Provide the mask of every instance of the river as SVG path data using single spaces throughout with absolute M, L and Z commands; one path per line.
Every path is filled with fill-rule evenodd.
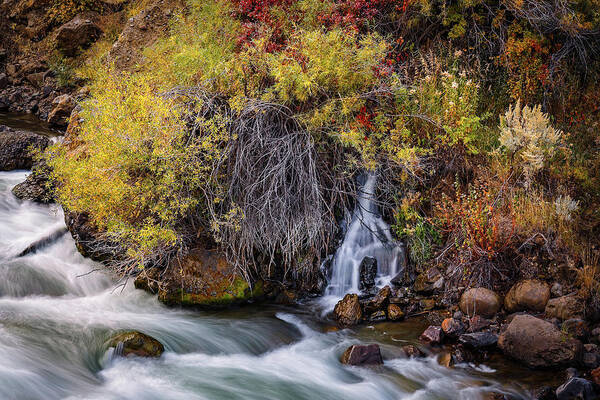
M 0 172 L 0 400 L 99 399 L 157 399 L 333 399 L 484 399 L 491 391 L 510 393 L 517 398 L 528 398 L 524 389 L 533 375 L 500 359 L 489 365 L 469 365 L 447 368 L 440 366 L 434 356 L 420 360 L 401 357 L 400 345 L 414 343 L 427 322 L 417 319 L 401 323 L 386 323 L 345 330 L 331 329 L 332 324 L 321 317 L 320 302 L 314 301 L 296 307 L 254 306 L 219 312 L 204 312 L 167 308 L 150 295 L 134 288 L 131 282 L 122 287 L 97 264 L 79 255 L 71 237 L 67 233 L 51 245 L 25 257 L 14 257 L 28 245 L 64 226 L 62 210 L 55 205 L 45 206 L 18 201 L 9 190 L 27 176 L 26 171 Z M 139 330 L 163 342 L 166 351 L 160 359 L 111 358 L 104 343 L 120 330 Z M 376 368 L 346 367 L 339 362 L 339 357 L 348 346 L 357 343 L 380 343 L 386 365 Z

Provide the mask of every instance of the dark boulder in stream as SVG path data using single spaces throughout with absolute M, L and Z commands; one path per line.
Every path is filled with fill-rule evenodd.
M 126 357 L 133 356 L 153 358 L 160 357 L 164 351 L 164 346 L 157 340 L 147 335 L 137 331 L 130 331 L 118 335 L 109 340 L 108 347 L 112 347 L 115 348 L 114 355 Z
M 47 204 L 55 201 L 49 178 L 50 172 L 49 168 L 41 163 L 33 167 L 32 173 L 28 175 L 25 181 L 16 185 L 12 190 L 12 193 L 18 198 L 22 200 L 26 200 L 44 204 Z
M 337 303 L 334 309 L 334 314 L 336 319 L 341 325 L 348 326 L 355 325 L 359 323 L 362 319 L 363 315 L 361 305 L 357 294 L 346 294 L 344 298 Z
M 34 156 L 35 151 L 42 151 L 50 144 L 50 140 L 46 137 L 30 132 L 14 130 L 5 126 L 0 126 L 0 171 L 9 171 L 19 169 L 31 169 L 34 162 Z
M 367 365 L 379 365 L 383 364 L 383 361 L 379 345 L 375 344 L 369 345 L 352 345 L 342 354 L 341 361 L 343 364 L 356 366 Z
M 359 289 L 362 291 L 368 291 L 372 289 L 375 285 L 375 278 L 377 274 L 377 259 L 370 257 L 364 257 L 359 267 L 360 275 Z

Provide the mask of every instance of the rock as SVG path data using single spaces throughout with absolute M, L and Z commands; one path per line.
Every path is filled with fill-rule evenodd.
M 356 325 L 361 321 L 363 316 L 362 311 L 359 300 L 358 295 L 354 294 L 347 294 L 344 298 L 337 303 L 334 309 L 334 314 L 336 319 L 341 325 L 348 326 Z
M 34 167 L 32 173 L 28 175 L 25 181 L 16 185 L 12 190 L 12 193 L 18 198 L 22 200 L 26 200 L 44 204 L 54 202 L 54 198 L 53 191 L 49 177 L 50 171 L 48 167 L 44 163 Z
M 533 400 L 555 400 L 556 398 L 555 390 L 548 386 L 544 386 L 539 388 L 538 388 L 533 391 L 532 396 Z
M 372 313 L 386 308 L 391 294 L 391 288 L 388 286 L 386 286 L 378 292 L 376 296 L 369 300 L 364 303 L 364 309 L 366 313 Z
M 9 82 L 8 83 L 8 78 L 6 74 L 4 73 L 0 73 L 0 90 L 1 90 L 7 87 Z
M 96 261 L 103 262 L 116 261 L 124 258 L 125 250 L 117 243 L 112 243 L 107 241 L 102 233 L 98 231 L 85 213 L 76 213 L 65 209 L 65 223 L 75 242 L 78 251 L 84 256 Z
M 420 335 L 419 339 L 424 342 L 434 345 L 435 344 L 439 344 L 442 342 L 444 335 L 442 328 L 439 326 L 430 326 Z
M 552 285 L 552 286 L 550 290 L 551 296 L 554 297 L 559 297 L 563 296 L 563 287 L 560 283 L 556 282 Z
M 473 353 L 462 345 L 458 345 L 454 350 L 452 357 L 452 364 L 457 365 L 455 364 L 469 363 L 474 362 L 476 358 Z
M 387 313 L 389 320 L 394 321 L 402 320 L 403 319 L 405 315 L 401 308 L 398 305 L 394 304 L 389 304 L 387 309 Z
M 582 346 L 581 341 L 567 337 L 551 323 L 530 315 L 516 315 L 498 339 L 498 345 L 505 354 L 524 363 L 532 368 L 553 368 L 573 364 L 581 358 Z
M 36 73 L 32 73 L 27 75 L 26 78 L 32 85 L 38 88 L 39 88 L 43 87 L 44 81 L 46 75 L 45 72 L 38 72 Z
M 439 355 L 437 359 L 438 364 L 447 368 L 451 367 L 453 364 L 452 353 L 449 351 L 445 351 Z
M 21 131 L 17 131 L 10 129 L 6 129 L 0 133 L 0 171 L 9 171 L 17 169 L 31 169 L 33 165 L 33 154 L 36 150 L 43 151 L 50 144 L 50 140 L 46 137 L 29 132 Z
M 249 282 L 238 274 L 236 268 L 228 262 L 224 254 L 218 249 L 206 249 L 203 243 L 197 242 L 196 247 L 192 249 L 184 256 L 178 259 L 174 259 L 166 270 L 151 267 L 138 277 L 135 282 L 136 287 L 158 294 L 159 301 L 171 306 L 183 306 L 204 309 L 221 309 L 251 303 L 262 299 L 271 288 L 262 281 Z M 274 291 L 273 295 L 279 294 L 278 290 Z M 156 281 L 161 281 L 160 285 L 156 285 Z
M 369 321 L 374 322 L 381 322 L 386 320 L 387 318 L 385 311 L 381 310 L 373 313 L 369 316 Z
M 561 320 L 565 320 L 578 317 L 581 318 L 583 313 L 583 303 L 580 298 L 575 295 L 566 295 L 558 298 L 550 299 L 547 304 L 545 310 L 546 316 L 550 318 L 557 318 Z
M 352 345 L 344 352 L 341 358 L 341 363 L 343 364 L 356 366 L 369 365 L 379 365 L 383 364 L 383 360 L 381 354 L 379 345 L 375 344 L 369 345 Z
M 441 279 L 443 280 L 441 274 L 437 268 L 433 267 L 422 273 L 418 275 L 413 286 L 414 290 L 418 293 L 425 294 L 429 294 L 433 293 L 434 289 L 434 285 Z
M 590 400 L 597 399 L 596 393 L 594 389 L 593 384 L 589 381 L 585 379 L 577 377 L 572 377 L 564 384 L 560 386 L 556 389 L 556 394 L 557 400 L 572 400 L 576 399 L 581 400 Z
M 460 299 L 459 307 L 461 311 L 467 315 L 480 315 L 487 318 L 493 317 L 498 311 L 501 305 L 501 299 L 494 291 L 484 288 L 473 288 L 464 292 Z
M 584 350 L 582 358 L 582 362 L 585 367 L 589 369 L 594 369 L 600 367 L 600 349 L 598 345 L 592 344 L 584 344 Z
M 77 15 L 70 21 L 59 27 L 57 31 L 56 42 L 57 48 L 64 54 L 70 57 L 74 56 L 81 50 L 86 48 L 100 37 L 102 31 L 99 26 L 86 17 L 81 15 Z
M 423 299 L 419 301 L 420 308 L 425 311 L 430 311 L 434 309 L 436 304 L 434 299 Z
M 377 274 L 377 260 L 372 257 L 365 257 L 361 262 L 359 269 L 360 273 L 359 291 L 366 292 L 372 289 L 375 285 L 375 278 Z
M 132 356 L 155 358 L 160 357 L 164 351 L 164 347 L 160 342 L 153 338 L 140 332 L 132 331 L 120 334 L 111 339 L 108 343 L 108 347 L 115 347 L 115 355 L 127 357 Z
M 504 300 L 504 305 L 506 310 L 511 313 L 525 310 L 541 312 L 545 309 L 547 303 L 550 297 L 550 287 L 545 282 L 530 279 L 516 283 L 508 292 Z
M 581 340 L 585 340 L 589 335 L 589 329 L 586 322 L 581 319 L 574 318 L 566 320 L 562 323 L 561 330 L 571 336 Z
M 456 338 L 465 332 L 465 327 L 462 321 L 452 318 L 447 318 L 442 321 L 441 327 L 445 335 L 452 338 Z
M 475 315 L 469 319 L 469 332 L 477 332 L 482 330 L 488 327 L 493 323 L 489 320 L 480 316 L 481 315 Z
M 475 333 L 471 333 L 460 335 L 459 339 L 459 343 L 472 348 L 480 348 L 493 346 L 497 344 L 498 340 L 498 336 L 492 333 L 488 332 L 477 332 Z
M 406 346 L 402 346 L 401 350 L 404 352 L 407 357 L 412 358 L 420 358 L 425 356 L 425 353 L 418 348 L 417 346 L 411 345 L 404 345 Z
M 75 102 L 73 98 L 69 95 L 65 94 L 57 97 L 53 100 L 52 104 L 53 108 L 48 117 L 48 122 L 53 125 L 62 127 L 67 126 L 71 113 L 75 107 Z
M 453 318 L 458 320 L 462 320 L 464 316 L 464 315 L 460 310 L 453 312 Z

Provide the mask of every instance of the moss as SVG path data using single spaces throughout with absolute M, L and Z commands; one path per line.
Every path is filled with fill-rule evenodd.
M 243 278 L 235 276 L 233 283 L 223 282 L 219 285 L 214 285 L 213 290 L 209 292 L 205 291 L 198 293 L 191 293 L 181 289 L 170 292 L 164 291 L 159 292 L 159 300 L 164 303 L 170 305 L 191 306 L 205 308 L 220 308 L 238 304 L 242 304 L 254 299 L 260 298 L 264 295 L 263 281 L 257 281 L 251 289 L 248 284 Z

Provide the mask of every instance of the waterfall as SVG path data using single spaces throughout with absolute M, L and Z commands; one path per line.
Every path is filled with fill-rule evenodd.
M 384 222 L 377 207 L 375 194 L 377 183 L 377 174 L 369 173 L 363 177 L 364 181 L 358 193 L 358 200 L 350 222 L 347 229 L 343 242 L 334 255 L 332 262 L 332 274 L 330 283 L 326 291 L 326 295 L 339 298 L 348 293 L 359 293 L 359 268 L 362 260 L 366 257 L 376 258 L 378 267 L 377 276 L 378 286 L 387 283 L 404 268 L 404 252 L 401 246 L 392 239 L 389 226 Z

